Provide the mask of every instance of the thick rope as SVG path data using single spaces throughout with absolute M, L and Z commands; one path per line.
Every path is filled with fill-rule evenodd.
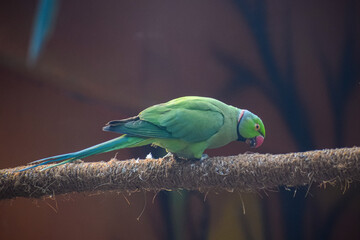
M 108 162 L 101 162 L 87 163 L 83 162 L 66 164 L 43 171 L 39 171 L 48 165 L 22 172 L 16 172 L 24 167 L 0 170 L 0 199 L 9 199 L 17 197 L 38 198 L 43 196 L 69 193 L 74 192 L 92 192 L 113 190 L 123 192 L 132 192 L 142 190 L 166 190 L 182 189 L 206 191 L 213 190 L 217 191 L 224 190 L 255 191 L 263 189 L 273 189 L 279 186 L 301 186 L 315 183 L 339 183 L 345 188 L 351 181 L 360 181 L 360 147 L 347 148 L 282 154 L 241 154 L 236 156 L 220 157 L 215 157 L 200 161 L 181 161 L 170 158 L 120 161 L 113 159 Z

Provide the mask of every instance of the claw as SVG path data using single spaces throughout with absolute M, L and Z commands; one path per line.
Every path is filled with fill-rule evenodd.
M 174 158 L 174 155 L 170 152 L 169 152 L 162 158 L 166 159 L 170 159 Z
M 207 154 L 202 154 L 202 158 L 201 156 L 200 161 L 201 161 L 205 160 L 209 158 L 209 155 Z

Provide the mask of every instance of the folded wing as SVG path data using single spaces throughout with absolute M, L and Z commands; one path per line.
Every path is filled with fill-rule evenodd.
M 224 124 L 224 116 L 218 108 L 212 104 L 198 99 L 185 99 L 182 101 L 171 101 L 167 103 L 153 106 L 146 109 L 140 113 L 137 117 L 121 120 L 110 121 L 104 128 L 105 131 L 111 131 L 140 137 L 165 138 L 179 139 L 189 142 L 198 142 L 206 140 L 218 132 Z

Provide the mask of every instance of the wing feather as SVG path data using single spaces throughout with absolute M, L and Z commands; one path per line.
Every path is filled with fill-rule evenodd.
M 190 142 L 198 142 L 207 140 L 219 131 L 224 124 L 224 116 L 222 112 L 216 104 L 214 104 L 206 98 L 192 97 L 183 97 L 161 104 L 155 105 L 144 110 L 137 117 L 121 120 L 110 121 L 102 130 L 110 131 L 141 137 L 166 138 L 178 139 Z
M 108 123 L 103 129 L 105 131 L 109 131 L 114 132 L 131 135 L 131 136 L 144 137 L 167 138 L 171 138 L 171 134 L 164 128 L 155 125 L 149 122 L 145 121 L 139 119 L 139 117 L 133 117 L 135 118 L 131 118 L 122 120 L 115 120 Z
M 153 106 L 145 110 L 139 114 L 139 119 L 150 122 L 153 124 L 166 129 L 171 134 L 172 138 L 176 138 L 190 142 L 197 142 L 206 140 L 218 132 L 224 123 L 224 116 L 219 108 L 206 100 L 198 99 L 185 99 L 180 102 L 178 98 L 177 101 L 171 101 L 167 103 Z

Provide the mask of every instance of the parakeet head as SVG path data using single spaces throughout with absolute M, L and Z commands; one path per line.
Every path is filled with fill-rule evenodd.
M 263 142 L 265 137 L 265 129 L 264 125 L 262 121 L 259 117 L 247 110 L 240 110 L 238 118 L 237 132 L 238 136 L 238 141 L 242 141 L 247 143 L 252 147 L 256 148 L 262 145 Z

